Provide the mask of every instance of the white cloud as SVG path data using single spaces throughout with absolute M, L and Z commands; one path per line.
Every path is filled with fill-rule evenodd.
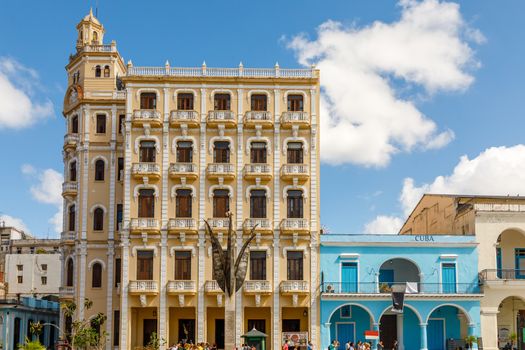
M 24 66 L 12 58 L 0 57 L 0 129 L 7 128 L 18 129 L 30 126 L 43 119 L 53 116 L 53 103 L 48 99 L 42 102 L 35 102 L 35 90 L 40 89 L 40 85 L 37 72 Z
M 302 35 L 294 37 L 287 45 L 296 52 L 300 63 L 306 65 L 315 64 L 321 71 L 321 157 L 323 161 L 332 164 L 352 163 L 367 166 L 386 166 L 395 153 L 443 147 L 453 139 L 454 134 L 450 129 L 439 130 L 435 122 L 423 114 L 412 101 L 422 90 L 429 94 L 442 91 L 449 92 L 461 92 L 469 87 L 475 78 L 469 72 L 479 66 L 469 42 L 482 43 L 483 37 L 479 31 L 469 27 L 461 16 L 459 4 L 429 0 L 419 2 L 402 0 L 399 4 L 401 8 L 401 18 L 393 23 L 375 22 L 367 27 L 345 26 L 337 22 L 329 21 L 319 26 L 316 40 L 311 40 Z
M 403 223 L 403 222 L 399 217 L 393 216 L 379 215 L 373 220 L 365 225 L 364 231 L 368 234 L 397 234 Z
M 22 219 L 11 216 L 9 215 L 4 214 L 0 215 L 0 222 L 2 222 L 7 226 L 14 227 L 25 232 L 30 234 L 31 233 L 29 229 L 23 221 Z
M 465 155 L 461 156 L 458 163 L 450 174 L 437 176 L 430 182 L 417 185 L 413 178 L 405 178 L 399 199 L 399 203 L 402 209 L 405 219 L 411 212 L 424 193 L 442 194 L 479 195 L 525 195 L 525 145 L 520 144 L 508 147 L 504 146 L 488 148 L 472 159 Z M 404 219 L 400 217 L 381 215 L 365 225 L 365 232 L 370 233 L 378 233 L 390 227 L 400 229 Z

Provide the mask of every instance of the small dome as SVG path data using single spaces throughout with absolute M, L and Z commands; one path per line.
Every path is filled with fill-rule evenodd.
M 96 24 L 100 24 L 99 20 L 93 15 L 92 8 L 90 8 L 90 10 L 89 14 L 84 17 L 83 20 L 84 21 L 90 21 Z

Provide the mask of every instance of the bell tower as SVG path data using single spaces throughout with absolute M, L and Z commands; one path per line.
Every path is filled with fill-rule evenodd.
M 87 45 L 103 45 L 103 38 L 105 31 L 103 25 L 99 21 L 93 14 L 93 13 L 91 8 L 89 14 L 84 17 L 77 26 L 78 35 L 77 44 L 77 50 Z

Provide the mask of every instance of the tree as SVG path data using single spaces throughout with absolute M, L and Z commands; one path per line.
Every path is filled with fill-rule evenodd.
M 471 348 L 472 350 L 473 344 L 477 344 L 478 340 L 476 336 L 472 335 L 470 335 L 465 338 L 465 342 L 470 350 Z
M 18 346 L 18 349 L 23 350 L 43 350 L 47 349 L 38 341 L 40 340 L 28 340 L 30 339 L 26 337 L 25 339 L 25 343 Z M 31 330 L 32 332 L 32 327 Z

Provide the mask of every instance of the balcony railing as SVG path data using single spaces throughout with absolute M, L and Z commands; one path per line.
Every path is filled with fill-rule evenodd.
M 159 111 L 150 109 L 138 109 L 133 112 L 133 121 L 152 122 L 161 122 L 161 114 Z
M 478 211 L 503 212 L 521 212 L 525 211 L 525 205 L 521 204 L 503 203 L 477 203 L 475 204 L 474 205 L 474 209 Z
M 391 294 L 394 289 L 406 290 L 407 286 L 406 283 L 394 282 L 324 282 L 321 286 L 321 293 L 332 294 Z M 406 294 L 480 294 L 480 289 L 478 283 L 426 283 L 412 282 L 408 288 L 411 292 Z
M 192 218 L 173 218 L 168 220 L 168 230 L 191 230 L 196 229 L 196 220 Z
M 482 284 L 486 282 L 494 281 L 515 280 L 523 280 L 525 283 L 525 270 L 513 269 L 485 269 L 479 273 L 479 279 Z
M 287 111 L 282 113 L 281 118 L 281 123 L 297 123 L 301 124 L 310 122 L 309 116 L 307 112 L 299 111 Z
M 210 293 L 222 293 L 222 291 L 219 286 L 216 280 L 209 280 L 205 282 L 204 288 L 205 292 Z
M 227 175 L 234 175 L 235 173 L 235 169 L 233 164 L 229 163 L 213 163 L 208 165 L 207 170 L 208 175 L 222 176 Z
M 266 218 L 246 218 L 243 224 L 243 229 L 246 230 L 250 230 L 257 225 L 256 230 L 272 230 L 272 221 Z
M 170 112 L 170 122 L 187 123 L 198 122 L 198 114 L 196 111 L 192 110 L 175 110 Z
M 137 280 L 133 281 L 130 281 L 129 284 L 128 289 L 130 293 L 158 293 L 158 282 L 154 280 Z
M 257 177 L 257 176 L 261 177 L 270 176 L 272 175 L 272 170 L 270 165 L 261 163 L 255 163 L 253 164 L 246 164 L 244 167 L 244 175 L 247 176 Z
M 302 293 L 309 292 L 309 288 L 308 281 L 298 280 L 290 280 L 286 281 L 281 281 L 280 286 L 280 291 L 283 293 Z
M 172 175 L 181 174 L 196 173 L 196 165 L 192 163 L 172 163 L 169 168 L 169 173 Z
M 281 230 L 309 230 L 309 222 L 307 219 L 299 218 L 286 218 L 281 221 L 281 225 L 280 226 Z
M 75 287 L 73 286 L 61 286 L 60 285 L 59 290 L 60 295 L 69 296 L 70 296 L 74 295 L 75 289 Z
M 155 163 L 145 162 L 141 162 L 139 163 L 133 163 L 132 166 L 131 173 L 137 175 L 159 175 L 160 173 L 160 168 L 159 164 Z
M 132 230 L 143 230 L 141 229 L 148 230 L 146 229 L 158 230 L 160 229 L 159 222 L 159 220 L 152 218 L 132 218 L 130 222 L 130 226 Z
M 230 111 L 222 110 L 215 110 L 213 111 L 209 111 L 208 116 L 208 122 L 235 122 L 235 116 L 234 112 Z
M 65 193 L 76 193 L 78 189 L 78 182 L 68 181 L 62 184 L 62 192 Z
M 270 281 L 266 280 L 246 280 L 244 284 L 244 291 L 250 293 L 269 293 L 273 290 L 272 289 Z
M 271 112 L 265 111 L 249 111 L 245 113 L 244 121 L 245 123 L 250 122 L 255 122 L 253 123 L 262 122 L 272 122 L 272 116 Z
M 284 164 L 281 169 L 281 175 L 283 176 L 287 176 L 291 177 L 296 176 L 302 177 L 300 176 L 308 176 L 309 174 L 309 166 L 305 164 Z
M 64 135 L 64 145 L 70 145 L 72 146 L 77 144 L 79 140 L 79 134 L 68 134 Z
M 76 236 L 75 232 L 73 231 L 66 231 L 61 233 L 61 240 L 66 241 L 70 241 L 75 240 Z
M 112 42 L 114 43 L 108 44 L 95 44 L 85 45 L 77 49 L 77 53 L 70 55 L 70 61 L 77 57 L 80 53 L 85 52 L 107 52 L 105 53 L 113 52 L 117 52 L 116 43 Z
M 167 288 L 168 293 L 195 293 L 196 291 L 196 285 L 195 281 L 189 280 L 171 280 L 173 281 L 168 281 Z
M 227 218 L 209 218 L 207 221 L 209 225 L 213 228 L 220 229 L 227 229 L 229 225 L 229 219 Z
M 233 68 L 217 68 L 204 66 L 200 67 L 171 67 L 167 66 L 159 67 L 137 67 L 129 66 L 127 72 L 127 76 L 162 76 L 185 77 L 234 77 L 257 78 L 276 78 L 301 79 L 318 78 L 317 72 L 314 68 L 298 69 L 282 69 L 278 66 L 271 68 L 247 68 L 243 67 Z

